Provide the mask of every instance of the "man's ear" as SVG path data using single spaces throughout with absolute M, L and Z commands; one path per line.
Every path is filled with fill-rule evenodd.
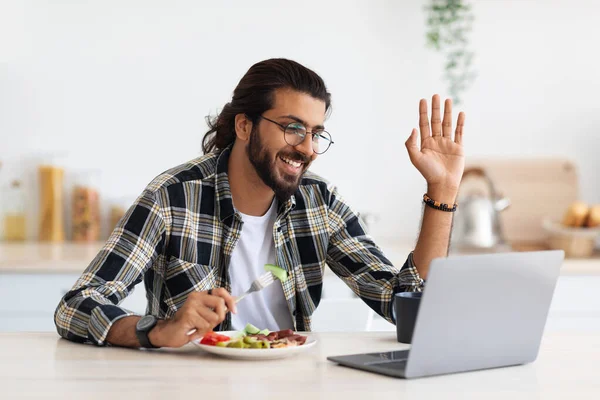
M 251 121 L 245 114 L 241 113 L 235 116 L 235 129 L 237 138 L 244 141 L 248 141 L 252 130 L 253 125 Z

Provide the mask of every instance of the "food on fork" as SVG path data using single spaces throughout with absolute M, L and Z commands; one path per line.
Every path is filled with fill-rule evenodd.
M 288 279 L 287 271 L 275 265 L 271 264 L 265 264 L 264 268 L 265 270 L 270 272 L 278 279 L 282 282 L 284 282 Z

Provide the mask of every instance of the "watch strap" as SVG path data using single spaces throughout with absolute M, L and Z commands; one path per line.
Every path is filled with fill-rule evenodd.
M 144 348 L 158 348 L 151 343 L 148 336 L 149 332 L 155 327 L 158 321 L 156 317 L 151 316 L 154 320 L 153 323 L 149 324 L 143 329 L 140 328 L 139 325 L 136 325 L 136 335 L 141 347 Z M 147 318 L 150 316 L 145 316 L 141 318 Z

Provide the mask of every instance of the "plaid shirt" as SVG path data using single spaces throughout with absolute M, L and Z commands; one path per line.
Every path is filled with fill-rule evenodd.
M 221 287 L 231 291 L 228 269 L 232 252 L 239 238 L 243 223 L 240 215 L 234 207 L 227 174 L 230 149 L 217 153 L 210 153 L 161 174 L 150 183 L 121 220 L 106 243 L 71 289 L 60 302 L 55 313 L 55 322 L 59 335 L 70 340 L 104 345 L 109 329 L 114 322 L 133 313 L 118 306 L 143 279 L 147 295 L 147 313 L 165 319 L 172 318 L 191 292 Z M 323 276 L 326 265 L 350 287 L 359 297 L 377 313 L 393 323 L 392 302 L 395 293 L 402 291 L 420 291 L 423 285 L 410 254 L 402 269 L 394 267 L 368 235 L 358 216 L 340 196 L 336 188 L 309 171 L 303 177 L 296 193 L 287 201 L 278 203 L 278 214 L 273 229 L 277 264 L 287 270 L 289 278 L 282 286 L 296 331 L 310 331 L 312 316 L 320 301 L 323 285 Z M 228 313 L 226 319 L 216 330 L 229 330 L 232 324 Z

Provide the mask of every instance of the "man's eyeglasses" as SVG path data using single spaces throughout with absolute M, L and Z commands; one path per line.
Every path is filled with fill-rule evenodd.
M 333 143 L 331 136 L 328 132 L 322 129 L 313 130 L 312 132 L 308 132 L 306 128 L 302 123 L 296 122 L 292 122 L 286 125 L 281 124 L 275 121 L 261 115 L 259 118 L 266 120 L 279 126 L 283 130 L 286 143 L 294 147 L 302 143 L 308 134 L 312 135 L 312 145 L 313 151 L 317 154 L 322 154 L 326 152 Z

